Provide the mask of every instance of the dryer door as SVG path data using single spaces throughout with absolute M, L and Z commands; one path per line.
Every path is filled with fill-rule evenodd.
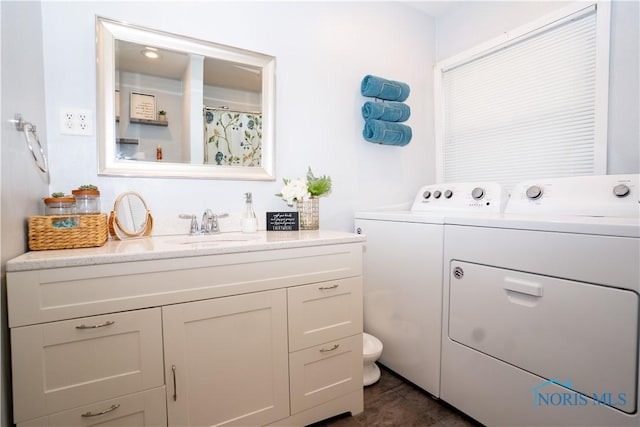
M 449 337 L 459 343 L 582 393 L 601 402 L 630 413 L 636 411 L 636 396 L 638 337 L 638 295 L 631 291 L 531 274 L 453 260 L 450 265 Z

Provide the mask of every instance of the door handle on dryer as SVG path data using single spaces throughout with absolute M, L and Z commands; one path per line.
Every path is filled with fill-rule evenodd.
M 536 297 L 541 297 L 543 294 L 543 288 L 541 284 L 520 279 L 509 277 L 504 278 L 505 285 L 503 286 L 505 290 L 529 295 Z

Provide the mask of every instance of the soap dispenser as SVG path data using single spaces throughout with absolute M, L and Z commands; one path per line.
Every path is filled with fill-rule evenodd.
M 242 224 L 241 231 L 245 233 L 252 233 L 257 231 L 257 220 L 252 204 L 252 193 L 248 192 L 249 193 L 245 193 L 245 201 L 246 205 L 245 207 L 245 211 L 242 217 Z

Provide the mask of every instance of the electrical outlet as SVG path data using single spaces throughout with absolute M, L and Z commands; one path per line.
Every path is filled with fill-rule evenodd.
M 93 135 L 93 119 L 91 110 L 83 109 L 78 109 L 64 108 L 60 110 L 60 121 L 59 125 L 61 134 L 72 135 Z

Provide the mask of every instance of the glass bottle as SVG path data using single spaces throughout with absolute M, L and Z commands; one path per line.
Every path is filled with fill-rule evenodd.
M 242 222 L 241 231 L 245 233 L 252 233 L 257 231 L 257 220 L 252 204 L 252 193 L 248 192 L 249 193 L 245 193 L 245 210 L 242 217 Z

